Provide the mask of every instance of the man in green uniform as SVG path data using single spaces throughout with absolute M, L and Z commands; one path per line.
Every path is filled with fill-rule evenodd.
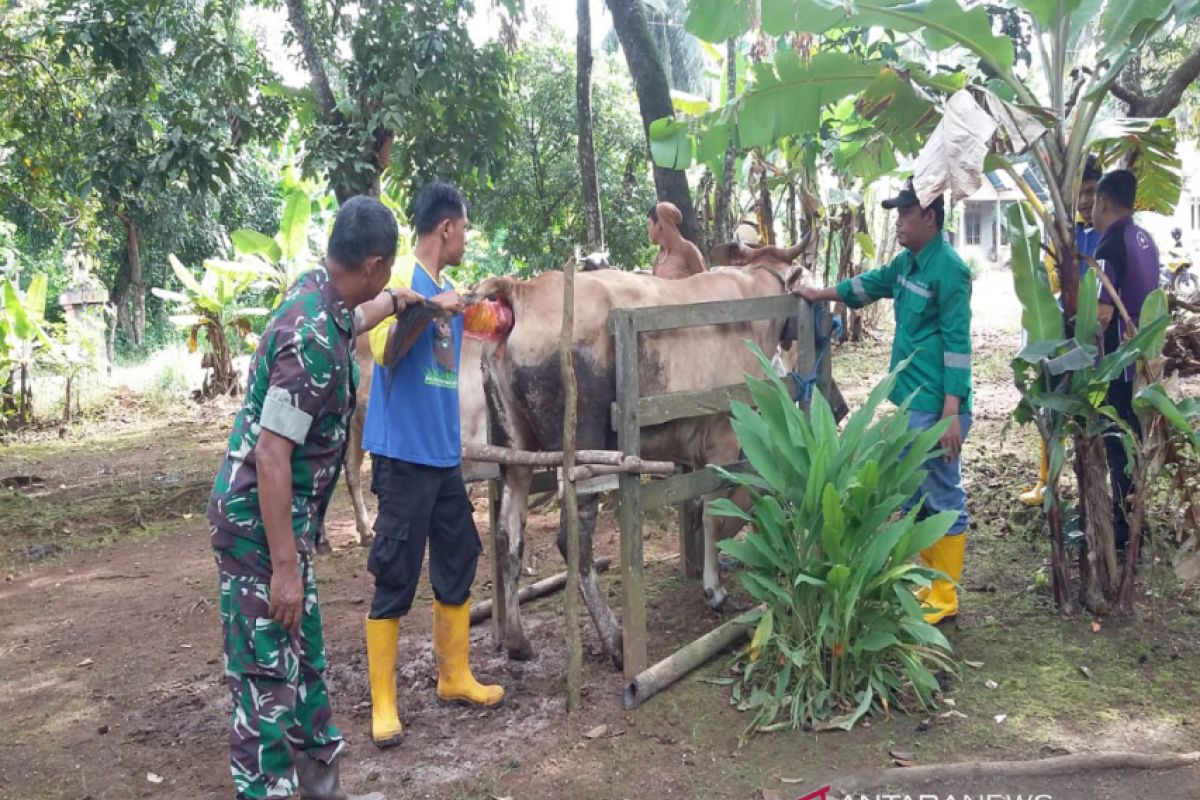
M 230 739 L 231 769 L 238 799 L 300 797 L 314 800 L 344 800 L 336 760 L 345 743 L 332 721 L 329 697 L 322 676 L 326 664 L 313 561 L 323 513 L 340 473 L 356 396 L 357 366 L 354 355 L 355 307 L 379 295 L 389 280 L 397 246 L 397 226 L 393 214 L 375 199 L 357 196 L 344 203 L 336 219 L 323 269 L 308 271 L 291 287 L 261 338 L 251 364 L 244 405 L 235 419 L 226 454 L 217 474 L 207 511 L 220 583 L 220 606 L 227 682 L 234 700 Z
M 934 624 L 954 618 L 958 610 L 957 582 L 961 579 L 968 517 L 961 473 L 961 448 L 972 424 L 971 406 L 972 396 L 970 322 L 971 279 L 968 267 L 943 237 L 944 207 L 942 196 L 923 208 L 910 181 L 896 197 L 883 201 L 883 208 L 898 210 L 896 228 L 898 243 L 906 249 L 885 266 L 824 289 L 798 288 L 796 292 L 809 301 L 840 301 L 855 309 L 885 297 L 894 298 L 896 327 L 890 368 L 912 357 L 901 373 L 890 399 L 897 404 L 912 396 L 908 414 L 910 428 L 930 428 L 944 418 L 952 421 L 940 442 L 946 454 L 925 464 L 928 475 L 908 508 L 923 500 L 921 516 L 952 510 L 959 516 L 947 535 L 921 554 L 925 564 L 946 574 L 954 581 L 938 580 L 917 595 L 928 609 L 925 620 Z

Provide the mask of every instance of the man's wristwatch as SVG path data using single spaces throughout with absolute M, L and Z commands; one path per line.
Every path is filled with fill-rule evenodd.
M 395 288 L 389 287 L 384 290 L 388 293 L 392 300 L 393 316 L 399 316 L 401 306 L 398 293 Z

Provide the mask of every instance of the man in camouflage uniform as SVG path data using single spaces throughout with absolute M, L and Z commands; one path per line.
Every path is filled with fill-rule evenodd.
M 354 197 L 342 206 L 331 235 L 324 267 L 307 272 L 292 286 L 264 333 L 252 361 L 244 405 L 235 420 L 226 455 L 217 474 L 208 509 L 219 579 L 226 680 L 232 695 L 231 768 L 238 799 L 300 797 L 315 800 L 347 800 L 339 785 L 337 758 L 345 742 L 333 721 L 329 698 L 322 676 L 326 663 L 313 560 L 323 513 L 340 473 L 355 401 L 358 371 L 354 353 L 356 307 L 380 294 L 390 277 L 397 241 L 397 225 L 391 212 L 373 198 Z M 390 300 L 397 314 L 407 299 L 393 294 Z

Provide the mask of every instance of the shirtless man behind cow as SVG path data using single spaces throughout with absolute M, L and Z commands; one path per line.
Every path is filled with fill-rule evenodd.
M 655 277 L 670 279 L 684 278 L 706 271 L 704 260 L 697 246 L 683 237 L 678 227 L 682 221 L 682 214 L 674 204 L 662 201 L 649 211 L 648 233 L 651 242 L 659 246 L 660 250 L 653 264 L 653 273 Z

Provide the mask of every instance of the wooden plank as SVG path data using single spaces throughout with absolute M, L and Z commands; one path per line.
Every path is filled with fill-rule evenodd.
M 684 580 L 697 580 L 701 578 L 704 557 L 703 548 L 703 524 L 702 509 L 698 500 L 690 500 L 679 504 L 679 526 L 681 573 Z
M 694 498 L 716 491 L 726 485 L 725 479 L 711 466 L 701 470 L 654 481 L 642 488 L 642 506 L 645 511 L 665 506 L 678 504 L 688 499 Z M 749 471 L 749 462 L 740 461 L 725 468 L 732 472 Z
M 648 666 L 641 490 L 641 476 L 623 473 L 619 478 L 620 496 L 619 517 L 621 540 L 623 659 L 625 677 L 631 679 Z M 638 417 L 639 379 L 637 357 L 638 333 L 631 311 L 620 309 L 612 312 L 610 317 L 615 341 L 616 395 L 622 411 L 616 427 L 620 452 L 637 456 L 640 452 L 640 422 Z
M 792 316 L 794 312 L 796 298 L 789 294 L 733 300 L 723 300 L 681 305 L 656 306 L 613 310 L 610 316 L 610 326 L 615 325 L 618 318 L 631 320 L 636 332 L 649 332 L 716 324 L 729 324 Z
M 474 464 L 470 470 L 464 470 L 463 476 L 465 484 L 469 484 L 486 481 L 498 481 L 500 478 L 500 469 L 498 464 Z
M 672 421 L 728 412 L 732 402 L 736 400 L 754 406 L 748 387 L 745 382 L 691 392 L 679 392 L 640 398 L 638 405 L 638 415 L 642 428 Z M 610 409 L 611 423 L 615 429 L 619 423 L 619 403 L 614 402 Z M 794 395 L 794 381 L 789 375 L 782 378 Z

